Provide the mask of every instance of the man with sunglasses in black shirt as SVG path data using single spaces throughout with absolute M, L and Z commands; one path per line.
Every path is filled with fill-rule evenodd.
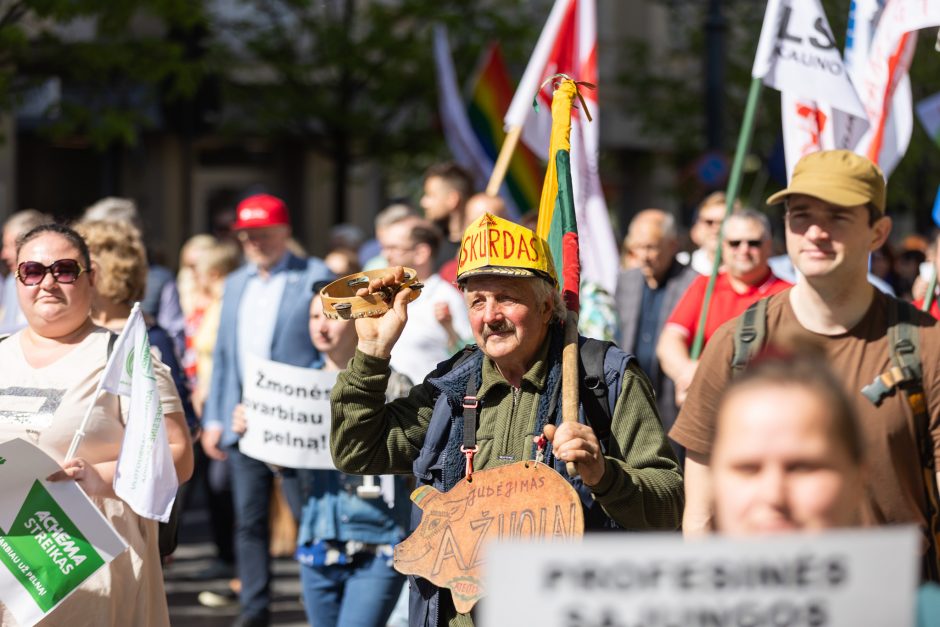
M 722 231 L 722 257 L 724 272 L 718 276 L 710 302 L 704 337 L 706 343 L 714 331 L 724 322 L 741 314 L 754 302 L 788 288 L 791 284 L 776 277 L 768 265 L 772 247 L 770 224 L 764 214 L 743 208 L 727 218 Z M 709 276 L 700 276 L 695 279 L 668 318 L 661 333 L 656 352 L 662 369 L 675 383 L 677 405 L 681 406 L 697 367 L 697 362 L 691 359 L 690 350 L 698 329 L 700 312 L 704 303 Z

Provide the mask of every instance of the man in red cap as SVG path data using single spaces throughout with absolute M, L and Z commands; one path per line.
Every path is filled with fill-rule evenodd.
M 267 194 L 257 194 L 244 199 L 238 206 L 234 228 L 243 247 L 246 263 L 226 279 L 209 394 L 204 407 L 202 444 L 207 454 L 214 459 L 229 459 L 236 517 L 236 557 L 241 586 L 241 615 L 234 625 L 244 626 L 268 626 L 270 597 L 269 510 L 273 473 L 267 464 L 241 454 L 238 447 L 238 436 L 232 429 L 233 410 L 242 401 L 242 383 L 250 373 L 245 372 L 245 360 L 248 355 L 301 367 L 319 365 L 320 355 L 311 342 L 308 330 L 308 314 L 313 284 L 334 278 L 323 262 L 318 258 L 301 259 L 288 251 L 291 229 L 287 207 L 281 199 Z M 293 494 L 287 493 L 294 510 Z

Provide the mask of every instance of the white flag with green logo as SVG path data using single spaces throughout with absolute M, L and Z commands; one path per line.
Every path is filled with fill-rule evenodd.
M 113 484 L 115 492 L 140 516 L 164 522 L 168 521 L 178 486 L 178 480 L 169 446 L 160 399 L 153 370 L 152 358 L 146 326 L 139 306 L 136 305 L 115 345 L 107 365 L 102 384 L 104 390 L 130 398 L 130 408 Z

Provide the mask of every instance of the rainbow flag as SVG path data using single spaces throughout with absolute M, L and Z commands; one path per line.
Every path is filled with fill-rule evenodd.
M 471 125 L 486 154 L 495 163 L 504 139 L 503 118 L 508 109 L 514 93 L 498 42 L 493 42 L 484 54 L 472 85 L 471 97 L 467 109 Z M 516 148 L 505 179 L 506 186 L 521 216 L 538 207 L 543 167 L 538 158 L 521 142 Z

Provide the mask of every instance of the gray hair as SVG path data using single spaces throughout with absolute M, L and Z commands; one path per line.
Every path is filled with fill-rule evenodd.
M 402 203 L 394 203 L 385 208 L 376 215 L 375 222 L 375 227 L 377 230 L 391 225 L 411 217 L 416 217 L 419 215 L 409 205 Z
M 673 214 L 664 210 L 655 208 L 649 208 L 641 211 L 634 216 L 629 225 L 627 237 L 625 241 L 629 239 L 630 233 L 636 223 L 655 218 L 659 221 L 663 239 L 668 240 L 678 240 L 678 231 L 675 218 Z
M 6 219 L 3 225 L 4 232 L 8 229 L 16 233 L 18 237 L 39 226 L 53 222 L 51 217 L 35 209 L 26 209 L 14 213 Z
M 139 212 L 135 202 L 129 198 L 107 197 L 96 202 L 84 210 L 82 221 L 128 222 L 141 231 L 141 221 Z
M 566 318 L 567 309 L 565 304 L 558 289 L 546 280 L 537 279 L 532 282 L 533 293 L 537 301 L 543 302 L 550 299 L 550 303 L 552 314 L 550 322 L 564 322 Z
M 749 208 L 743 208 L 733 212 L 728 218 L 728 220 L 734 219 L 737 220 L 752 221 L 758 223 L 762 226 L 764 232 L 763 239 L 768 240 L 772 239 L 772 230 L 770 222 L 766 214 Z

